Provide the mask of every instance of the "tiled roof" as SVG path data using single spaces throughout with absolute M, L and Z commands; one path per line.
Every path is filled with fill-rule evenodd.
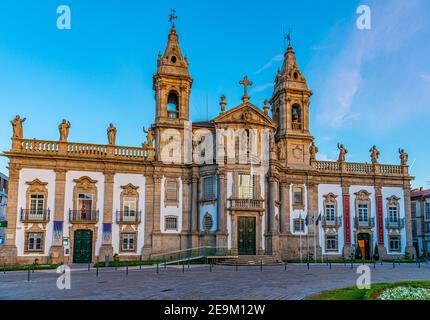
M 411 198 L 421 197 L 425 197 L 424 198 L 430 197 L 430 189 L 426 190 L 415 189 L 411 191 Z

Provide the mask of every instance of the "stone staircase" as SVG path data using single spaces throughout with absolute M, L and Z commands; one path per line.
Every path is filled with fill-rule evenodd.
M 276 255 L 241 255 L 236 258 L 226 259 L 218 263 L 221 265 L 254 265 L 258 266 L 262 263 L 264 265 L 277 265 L 282 264 L 282 260 Z

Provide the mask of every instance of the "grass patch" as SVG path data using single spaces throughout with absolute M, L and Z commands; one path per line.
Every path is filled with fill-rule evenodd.
M 381 283 L 372 285 L 371 289 L 367 290 L 368 289 L 359 290 L 356 286 L 339 289 L 331 290 L 324 291 L 315 295 L 308 297 L 307 300 L 374 300 L 378 299 L 379 295 L 386 289 L 401 287 L 424 288 L 430 288 L 430 281 L 426 280 L 427 281 L 416 281 L 388 283 Z
M 22 265 L 12 266 L 0 267 L 0 272 L 9 271 L 25 271 L 29 269 L 29 268 L 32 270 L 50 270 L 58 268 L 61 265 L 59 264 L 39 264 L 35 265 Z

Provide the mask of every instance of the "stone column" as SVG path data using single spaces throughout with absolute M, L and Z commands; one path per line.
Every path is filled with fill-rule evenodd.
M 405 214 L 406 242 L 406 252 L 409 254 L 410 258 L 415 258 L 417 254 L 416 251 L 415 247 L 413 246 L 412 235 L 412 228 L 411 207 L 411 194 L 410 185 L 409 181 L 404 183 L 404 200 Z
M 110 224 L 110 230 L 112 230 L 113 214 L 113 195 L 114 177 L 114 173 L 110 171 L 104 171 L 104 194 L 103 217 L 103 229 L 106 224 Z M 112 233 L 109 240 L 102 239 L 102 245 L 100 249 L 99 255 L 103 261 L 107 255 L 111 259 L 113 256 Z
M 5 242 L 4 246 L 0 250 L 0 258 L 4 263 L 9 264 L 15 264 L 17 260 L 17 248 L 15 243 L 17 228 L 16 230 L 17 212 L 17 206 L 19 183 L 19 176 L 21 167 L 11 161 L 9 165 L 8 193 L 8 201 L 6 215 L 6 219 L 8 222 L 8 226 L 5 232 Z
M 53 220 L 57 223 L 61 223 L 63 229 L 61 237 L 61 243 L 55 243 L 53 238 L 53 244 L 50 249 L 51 262 L 55 264 L 64 262 L 64 248 L 62 244 L 62 236 L 64 232 L 65 202 L 65 190 L 66 174 L 67 170 L 62 168 L 58 168 L 54 170 L 56 174 L 55 189 L 55 206 L 51 212 L 51 215 L 53 212 Z M 52 236 L 55 237 L 55 234 Z
M 198 173 L 194 170 L 191 181 L 192 181 L 191 190 L 191 247 L 199 247 L 199 229 L 200 231 L 199 224 L 199 178 Z
M 345 259 L 346 257 L 347 259 L 353 250 L 351 243 L 351 223 L 350 216 L 351 218 L 350 207 L 350 201 L 349 186 L 343 184 L 342 189 L 343 200 L 344 234 L 344 247 L 343 251 Z
M 216 239 L 216 246 L 220 248 L 226 248 L 227 246 L 228 233 L 227 230 L 227 210 L 226 206 L 227 188 L 227 174 L 223 169 L 218 172 L 218 229 Z
M 161 231 L 160 222 L 161 216 L 160 218 L 161 204 L 161 187 L 162 181 L 163 176 L 155 174 L 153 178 L 154 187 L 153 198 L 153 219 L 152 242 L 152 250 L 157 253 L 162 250 Z

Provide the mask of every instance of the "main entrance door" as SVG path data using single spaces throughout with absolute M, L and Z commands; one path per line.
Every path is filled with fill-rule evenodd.
M 77 230 L 74 234 L 73 263 L 86 263 L 90 261 L 92 257 L 92 231 L 88 230 Z
M 358 237 L 358 246 L 360 247 L 363 259 L 370 260 L 370 235 L 366 233 L 359 233 L 357 239 Z
M 256 219 L 252 217 L 238 217 L 238 228 L 237 232 L 238 236 L 238 255 L 256 255 Z

